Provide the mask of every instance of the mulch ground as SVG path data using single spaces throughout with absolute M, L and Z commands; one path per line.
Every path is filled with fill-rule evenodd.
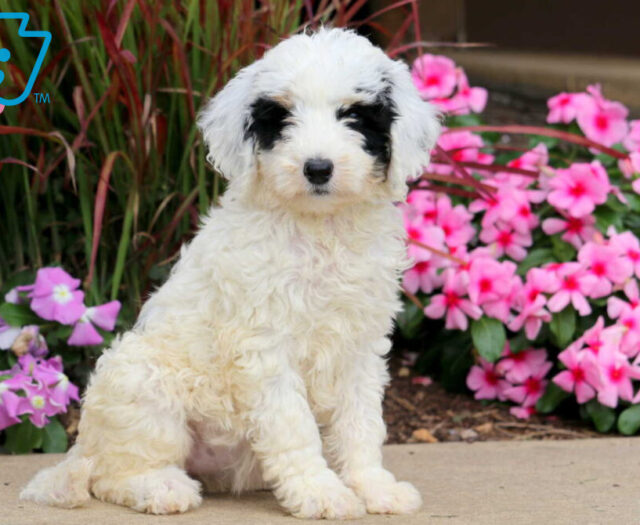
M 392 380 L 384 399 L 384 418 L 387 425 L 388 443 L 444 442 L 453 441 L 526 440 L 574 439 L 600 437 L 588 424 L 580 421 L 564 420 L 554 416 L 533 415 L 529 420 L 518 419 L 509 413 L 509 406 L 505 404 L 478 401 L 468 394 L 447 392 L 437 383 L 424 386 L 412 383 L 412 372 L 393 359 L 390 364 L 392 375 Z

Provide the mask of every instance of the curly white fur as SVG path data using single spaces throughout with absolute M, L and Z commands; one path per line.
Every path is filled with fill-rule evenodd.
M 22 498 L 67 507 L 83 504 L 90 496 L 152 513 L 183 512 L 200 504 L 200 485 L 187 472 L 213 490 L 272 489 L 283 507 L 296 516 L 310 518 L 355 518 L 366 513 L 409 513 L 421 506 L 420 494 L 408 483 L 398 483 L 382 466 L 381 447 L 385 434 L 381 408 L 393 315 L 399 310 L 398 285 L 400 273 L 407 265 L 401 216 L 392 202 L 405 198 L 407 177 L 414 176 L 428 163 L 428 153 L 438 134 L 438 123 L 432 108 L 420 100 L 404 64 L 390 60 L 383 52 L 352 32 L 334 29 L 289 38 L 239 74 L 204 108 L 199 121 L 212 163 L 230 180 L 220 208 L 212 209 L 194 240 L 184 249 L 167 282 L 147 301 L 134 328 L 120 337 L 100 358 L 85 395 L 78 441 L 62 464 L 39 473 L 23 491 Z M 367 103 L 385 89 L 396 114 L 390 129 L 391 157 L 381 177 L 379 162 L 364 149 L 362 136 L 336 118 L 336 108 L 356 102 Z M 259 95 L 274 98 L 291 110 L 288 125 L 272 148 L 261 148 L 246 134 L 252 103 Z M 301 170 L 305 160 L 320 155 L 332 159 L 335 167 L 327 195 L 313 194 Z

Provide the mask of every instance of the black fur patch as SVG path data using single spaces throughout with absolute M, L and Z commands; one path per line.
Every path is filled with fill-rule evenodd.
M 246 123 L 245 139 L 254 138 L 262 149 L 267 150 L 272 148 L 275 143 L 281 136 L 283 129 L 290 124 L 287 119 L 291 114 L 288 109 L 275 101 L 265 97 L 260 97 L 252 103 L 250 121 Z
M 338 110 L 336 115 L 339 120 L 344 120 L 346 125 L 363 136 L 365 140 L 364 147 L 365 151 L 376 158 L 382 165 L 387 166 L 391 159 L 391 137 L 390 132 L 391 126 L 397 114 L 389 95 L 389 89 L 385 89 L 373 103 L 356 103 Z

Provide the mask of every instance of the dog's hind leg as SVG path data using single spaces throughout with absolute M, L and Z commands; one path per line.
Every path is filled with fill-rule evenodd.
M 201 504 L 200 484 L 188 476 L 183 468 L 191 446 L 191 436 L 188 428 L 186 415 L 175 375 L 160 362 L 149 358 L 148 346 L 161 343 L 133 334 L 126 334 L 120 343 L 118 351 L 103 356 L 85 397 L 78 441 L 92 462 L 91 491 L 98 499 L 131 507 L 138 511 L 159 514 L 182 512 Z

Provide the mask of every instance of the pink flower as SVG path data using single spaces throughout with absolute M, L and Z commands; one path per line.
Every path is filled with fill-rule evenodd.
M 640 151 L 636 151 L 629 154 L 628 158 L 618 160 L 618 165 L 623 175 L 627 178 L 631 178 L 636 174 L 640 173 Z M 632 182 L 632 188 L 636 193 L 640 193 L 640 179 L 637 179 Z
M 436 289 L 442 286 L 443 281 L 439 271 L 444 265 L 440 257 L 433 257 L 429 260 L 419 262 L 410 269 L 405 272 L 403 278 L 403 286 L 410 293 L 414 294 L 419 290 L 425 293 L 430 294 Z
M 447 97 L 452 94 L 456 84 L 456 70 L 455 63 L 450 59 L 446 57 L 437 55 L 425 54 L 415 60 L 412 67 L 412 75 L 413 81 L 422 98 L 427 100 L 442 97 Z
M 80 286 L 80 280 L 72 277 L 60 268 L 52 267 L 38 270 L 35 284 L 32 294 L 31 309 L 43 319 L 56 321 L 63 324 L 73 324 L 81 317 L 84 311 L 83 300 L 84 296 L 83 292 L 76 289 Z
M 558 269 L 557 274 L 559 281 L 559 290 L 548 300 L 548 307 L 551 312 L 558 312 L 562 310 L 571 302 L 578 312 L 583 316 L 587 315 L 591 312 L 591 308 L 585 297 L 589 295 L 594 287 L 597 283 L 597 279 L 592 275 L 588 274 L 584 268 L 578 263 L 565 263 Z
M 634 279 L 630 279 L 624 286 L 624 291 L 629 301 L 628 303 L 621 299 L 615 296 L 609 297 L 607 301 L 607 313 L 611 319 L 615 319 L 624 313 L 637 309 L 640 304 L 640 292 L 638 288 L 638 282 Z
M 488 98 L 488 93 L 486 89 L 479 87 L 470 87 L 467 77 L 462 69 L 458 68 L 456 72 L 457 76 L 457 91 L 455 95 L 449 99 L 441 97 L 429 101 L 434 104 L 442 111 L 456 115 L 467 114 L 471 111 L 475 113 L 481 113 L 485 108 Z
M 519 331 L 524 325 L 526 337 L 530 340 L 534 340 L 537 336 L 542 326 L 543 322 L 548 323 L 552 320 L 552 315 L 545 309 L 546 301 L 543 295 L 539 295 L 532 301 L 528 301 L 516 302 L 516 306 L 520 313 L 508 324 L 509 329 L 513 331 Z M 524 296 L 528 295 L 525 291 Z M 522 297 L 522 293 L 519 297 Z
M 627 135 L 628 125 L 626 120 L 628 113 L 627 108 L 622 104 L 604 99 L 601 94 L 599 86 L 590 86 L 586 89 L 591 95 L 589 101 L 578 111 L 577 120 L 579 126 L 587 138 L 600 143 L 606 146 L 611 146 L 623 140 Z
M 480 319 L 482 312 L 479 307 L 464 297 L 466 294 L 466 281 L 461 274 L 457 273 L 452 269 L 445 270 L 443 292 L 444 293 L 433 296 L 430 303 L 424 310 L 426 316 L 433 319 L 439 319 L 446 315 L 446 321 L 445 328 L 450 330 L 455 329 L 462 330 L 466 330 L 468 326 L 467 316 L 476 319 Z
M 574 163 L 567 169 L 556 169 L 556 176 L 549 181 L 549 185 L 552 190 L 548 197 L 548 202 L 558 209 L 565 210 L 573 217 L 582 217 L 592 213 L 597 205 L 605 203 L 611 187 L 606 170 L 598 160 L 590 163 Z
M 579 112 L 584 108 L 585 104 L 589 103 L 589 96 L 584 93 L 569 93 L 563 92 L 551 98 L 546 102 L 549 109 L 549 113 L 547 117 L 547 123 L 563 123 L 567 124 L 574 120 Z
M 545 365 L 547 354 L 544 349 L 528 349 L 513 354 L 510 349 L 508 342 L 505 346 L 504 356 L 497 365 L 496 369 L 501 375 L 505 375 L 507 380 L 513 383 L 521 383 Z
M 46 388 L 42 386 L 29 384 L 23 387 L 24 391 L 27 393 L 29 405 L 30 420 L 37 428 L 42 428 L 49 423 L 48 417 L 58 414 L 60 412 L 59 408 L 52 404 Z
M 587 215 L 579 218 L 575 217 L 569 217 L 565 219 L 553 218 L 549 218 L 543 221 L 542 226 L 543 231 L 548 235 L 553 235 L 564 231 L 561 239 L 573 245 L 576 249 L 580 249 L 584 242 L 593 240 L 594 235 L 597 231 L 594 226 L 596 221 L 592 215 Z
M 604 346 L 598 354 L 597 363 L 600 374 L 600 384 L 596 387 L 598 392 L 598 401 L 603 405 L 615 408 L 618 403 L 618 398 L 628 401 L 632 401 L 633 397 L 633 392 L 632 379 L 640 379 L 640 368 L 633 366 L 628 362 L 627 356 L 609 346 Z
M 434 226 L 425 226 L 421 218 L 408 222 L 404 221 L 409 241 L 416 241 L 423 245 L 442 251 L 446 251 L 444 243 L 444 233 L 441 228 Z M 416 244 L 409 242 L 407 249 L 409 257 L 417 262 L 429 260 L 434 256 L 433 252 Z
M 596 367 L 594 359 L 588 359 L 586 355 L 573 347 L 569 347 L 558 355 L 559 360 L 566 366 L 567 370 L 561 372 L 552 379 L 554 383 L 567 392 L 575 392 L 576 398 L 579 404 L 585 403 L 595 396 L 595 390 L 593 386 L 588 383 L 587 378 L 597 373 Z
M 480 240 L 487 244 L 490 244 L 495 253 L 496 257 L 502 257 L 505 253 L 514 260 L 521 261 L 527 256 L 527 249 L 533 242 L 530 233 L 520 233 L 512 229 L 509 225 L 499 222 L 494 226 L 490 226 L 484 229 L 480 235 Z
M 534 406 L 538 400 L 544 393 L 547 383 L 544 379 L 545 376 L 552 367 L 552 363 L 548 362 L 544 362 L 531 370 L 529 376 L 525 378 L 522 384 L 505 389 L 504 394 L 508 399 L 526 407 Z
M 450 198 L 447 195 L 437 198 L 437 225 L 444 231 L 445 243 L 449 248 L 466 244 L 475 236 L 475 230 L 471 223 L 473 217 L 462 204 L 452 207 Z
M 472 259 L 469 271 L 469 284 L 468 291 L 470 299 L 476 304 L 480 305 L 487 302 L 498 301 L 511 291 L 512 287 L 512 279 L 515 273 L 516 267 L 513 263 L 506 261 L 501 263 L 495 260 L 483 257 Z
M 610 240 L 609 245 L 620 254 L 628 263 L 632 265 L 634 274 L 638 278 L 640 278 L 640 241 L 632 232 L 628 231 L 618 234 L 612 233 L 610 236 Z
M 437 217 L 436 194 L 430 191 L 414 190 L 409 193 L 406 203 L 409 206 L 404 208 L 406 220 L 407 222 L 411 222 L 420 216 L 422 216 L 422 223 L 426 226 L 435 226 Z
M 25 398 L 19 396 L 14 393 L 7 381 L 0 381 L 0 431 L 8 427 L 21 422 L 19 416 L 24 413 L 26 409 Z
M 95 307 L 86 308 L 82 316 L 75 325 L 71 335 L 67 342 L 70 345 L 74 346 L 97 345 L 103 342 L 103 338 L 94 327 L 94 325 L 106 331 L 113 331 L 121 305 L 119 301 L 111 301 L 111 302 Z
M 520 419 L 529 419 L 532 415 L 536 414 L 535 406 L 518 406 L 516 407 L 511 407 L 509 410 L 510 414 Z
M 632 120 L 629 124 L 630 129 L 627 135 L 623 141 L 624 147 L 630 152 L 636 152 L 640 151 L 640 120 Z
M 475 392 L 474 399 L 494 399 L 505 400 L 504 392 L 510 385 L 508 382 L 501 378 L 494 365 L 480 358 L 479 365 L 475 365 L 471 368 L 466 380 L 466 383 L 469 389 Z
M 438 145 L 449 154 L 454 161 L 459 162 L 473 162 L 483 164 L 490 164 L 494 158 L 492 155 L 478 151 L 485 146 L 481 137 L 468 131 L 454 131 L 441 134 L 438 140 Z M 435 173 L 444 174 L 449 174 L 453 173 L 453 169 L 449 164 L 443 163 L 432 163 L 431 168 Z
M 595 298 L 603 297 L 610 294 L 612 290 L 612 283 L 617 284 L 621 284 L 633 274 L 633 267 L 629 261 L 619 256 L 617 251 L 614 247 L 588 242 L 578 251 L 578 260 L 596 279 L 593 287 L 590 292 L 590 297 Z

